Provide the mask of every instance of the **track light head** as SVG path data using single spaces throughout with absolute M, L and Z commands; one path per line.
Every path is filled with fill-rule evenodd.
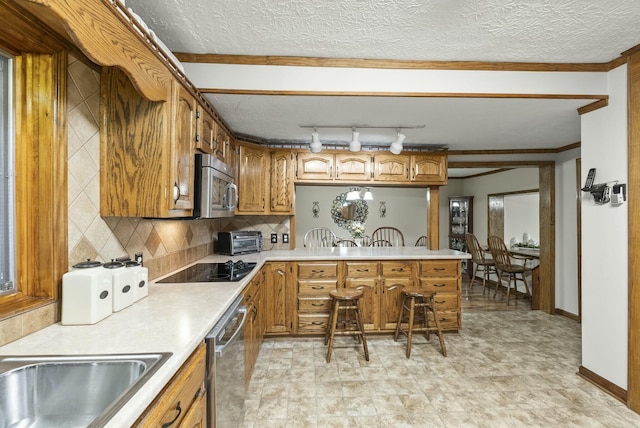
M 406 137 L 405 135 L 398 132 L 397 139 L 393 142 L 391 143 L 390 150 L 391 153 L 397 155 L 401 153 L 403 149 L 403 143 Z
M 361 144 L 359 140 L 359 132 L 358 132 L 354 130 L 352 132 L 352 140 L 349 145 L 349 150 L 353 152 L 359 152 L 361 149 Z
M 311 134 L 312 136 L 312 141 L 310 145 L 310 151 L 313 153 L 319 153 L 322 149 L 322 145 L 319 139 L 319 134 L 314 130 L 315 131 Z

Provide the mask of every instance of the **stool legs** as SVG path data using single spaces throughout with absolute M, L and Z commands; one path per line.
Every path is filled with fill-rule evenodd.
M 438 336 L 443 356 L 446 356 L 446 348 L 438 317 L 434 292 L 426 298 L 423 294 L 411 292 L 403 293 L 402 302 L 394 336 L 394 340 L 398 340 L 400 332 L 407 336 L 406 358 L 410 358 L 413 334 L 414 331 L 424 331 L 427 340 L 430 340 L 430 333 L 433 332 Z M 424 327 L 414 328 L 416 307 L 423 312 L 421 315 L 424 321 Z M 403 329 L 401 324 L 405 318 L 405 311 L 408 312 L 407 319 L 408 325 L 406 330 Z M 435 328 L 429 327 L 429 312 L 432 312 Z
M 363 344 L 365 359 L 369 362 L 369 355 L 368 348 L 362 315 L 360 299 L 346 300 L 342 300 L 338 298 L 333 298 L 332 307 L 329 318 L 329 322 L 325 336 L 325 345 L 328 345 L 326 361 L 330 362 L 336 334 L 345 335 L 353 335 L 357 337 L 359 343 Z M 339 321 L 340 310 L 345 312 L 345 319 Z M 355 322 L 356 330 L 349 330 L 347 326 Z M 340 331 L 337 331 L 337 324 L 340 322 L 343 326 Z M 351 311 L 351 317 L 348 316 Z

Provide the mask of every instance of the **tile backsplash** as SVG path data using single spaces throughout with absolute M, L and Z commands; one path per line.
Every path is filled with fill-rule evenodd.
M 132 257 L 139 252 L 143 253 L 144 263 L 149 269 L 150 280 L 156 278 L 212 253 L 218 231 L 243 230 L 260 230 L 268 241 L 270 233 L 290 233 L 290 218 L 286 216 L 246 216 L 223 219 L 191 220 L 159 220 L 132 218 L 101 217 L 99 213 L 100 193 L 99 173 L 100 163 L 99 118 L 100 74 L 69 55 L 67 95 L 68 117 L 68 249 L 69 270 L 78 262 L 90 259 L 104 262 L 125 255 Z M 52 304 L 0 321 L 0 346 L 60 321 L 59 304 Z M 276 244 L 275 249 L 287 249 L 288 245 Z

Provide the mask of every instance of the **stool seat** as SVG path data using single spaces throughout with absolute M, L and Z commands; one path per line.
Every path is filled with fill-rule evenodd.
M 410 358 L 412 342 L 412 337 L 414 332 L 424 332 L 427 339 L 430 340 L 430 333 L 434 333 L 438 336 L 442 353 L 446 357 L 446 348 L 438 317 L 435 299 L 436 292 L 424 290 L 419 288 L 404 288 L 401 294 L 401 303 L 400 312 L 394 336 L 394 340 L 398 340 L 400 332 L 407 337 L 406 358 Z M 423 323 L 423 327 L 415 326 L 415 322 Z M 403 321 L 407 323 L 406 331 L 402 326 Z M 433 320 L 434 327 L 430 326 L 431 317 Z M 405 318 L 405 311 L 407 315 Z
M 328 345 L 326 361 L 330 363 L 334 342 L 335 335 L 351 335 L 357 337 L 358 341 L 363 344 L 365 359 L 369 362 L 369 356 L 368 349 L 360 305 L 360 300 L 364 295 L 364 291 L 354 288 L 340 288 L 342 289 L 331 290 L 329 294 L 332 300 L 328 326 L 325 336 L 325 345 Z M 344 314 L 341 319 L 340 314 Z

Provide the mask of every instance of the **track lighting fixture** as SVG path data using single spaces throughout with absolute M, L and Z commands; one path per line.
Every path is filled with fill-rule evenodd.
M 310 146 L 311 153 L 319 153 L 322 149 L 322 144 L 319 139 L 318 128 L 331 128 L 335 129 L 350 128 L 352 131 L 352 138 L 349 143 L 348 147 L 351 152 L 360 152 L 362 145 L 359 139 L 359 133 L 356 129 L 360 128 L 369 129 L 397 129 L 397 137 L 391 144 L 389 149 L 391 153 L 398 155 L 403 151 L 403 144 L 406 136 L 400 132 L 403 129 L 415 129 L 424 128 L 426 125 L 412 125 L 390 126 L 353 125 L 298 125 L 302 128 L 313 128 L 312 139 Z
M 316 129 L 314 127 L 314 132 L 310 135 L 312 135 L 312 141 L 310 145 L 310 151 L 313 153 L 319 153 L 322 149 L 322 145 L 319 139 L 319 135 Z
M 396 155 L 400 154 L 403 148 L 403 143 L 406 137 L 405 135 L 400 133 L 398 129 L 397 139 L 393 142 L 391 143 L 390 150 L 391 153 Z

